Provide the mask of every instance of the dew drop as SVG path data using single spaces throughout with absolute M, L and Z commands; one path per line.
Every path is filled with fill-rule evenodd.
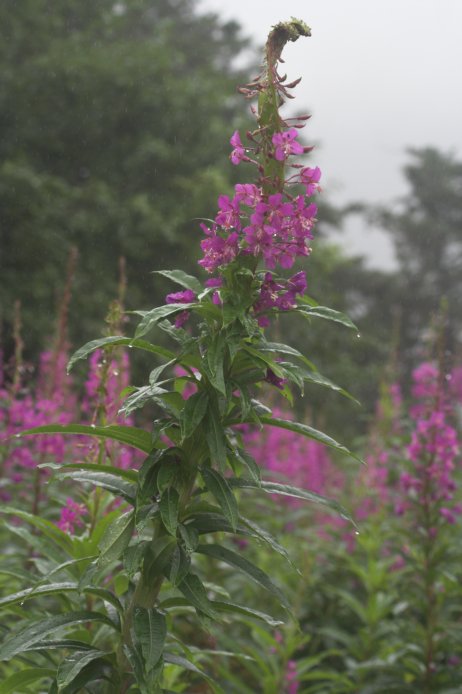
M 133 349 L 133 345 L 128 345 L 129 350 L 130 349 Z
M 114 370 L 113 373 L 114 376 L 118 376 L 119 375 L 119 371 L 118 370 Z
M 360 532 L 359 531 L 355 531 L 355 535 L 358 536 L 360 535 Z
M 24 601 L 23 601 L 19 603 L 21 608 L 22 607 L 24 606 Z
M 361 334 L 359 333 L 357 333 L 356 336 L 358 339 L 361 338 Z
M 445 377 L 446 380 L 448 381 L 452 380 L 452 374 L 447 374 Z
M 21 435 L 18 433 L 16 434 L 15 435 L 16 438 L 20 438 Z
M 93 422 L 90 426 L 92 427 L 90 428 L 96 428 L 96 426 Z

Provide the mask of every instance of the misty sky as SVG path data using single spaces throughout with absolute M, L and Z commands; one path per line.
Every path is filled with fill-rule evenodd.
M 406 161 L 406 147 L 434 146 L 462 157 L 462 99 L 459 80 L 462 63 L 462 0 L 321 0 L 310 2 L 305 0 L 200 0 L 199 10 L 216 12 L 224 19 L 237 19 L 245 32 L 259 44 L 263 44 L 271 25 L 294 16 L 303 20 L 312 28 L 312 36 L 287 46 L 284 55 L 289 79 L 302 76 L 302 82 L 296 92 L 296 108 L 313 114 L 304 133 L 306 140 L 319 146 L 312 159 L 322 167 L 324 190 L 331 200 L 338 203 L 359 200 L 392 204 L 407 188 L 400 170 Z M 354 221 L 348 224 L 347 233 L 339 238 L 352 253 L 367 253 L 374 265 L 389 265 L 391 256 L 384 238 Z

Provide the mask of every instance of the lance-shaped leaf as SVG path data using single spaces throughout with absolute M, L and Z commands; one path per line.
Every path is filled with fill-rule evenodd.
M 136 485 L 123 479 L 119 476 L 106 472 L 106 466 L 99 466 L 101 471 L 73 470 L 60 470 L 55 476 L 61 479 L 71 479 L 83 483 L 91 484 L 94 486 L 104 488 L 112 493 L 120 496 L 133 505 L 136 495 Z
M 63 688 L 71 685 L 83 669 L 90 663 L 95 660 L 101 660 L 106 655 L 103 651 L 92 649 L 93 650 L 80 651 L 76 651 L 65 658 L 59 665 L 56 677 L 58 687 Z
M 328 435 L 308 425 L 265 415 L 260 417 L 261 423 L 289 430 L 302 435 L 306 437 L 317 441 L 341 453 L 349 456 L 361 463 L 363 462 L 359 457 L 354 454 L 347 448 Z
M 191 436 L 202 421 L 207 410 L 209 400 L 206 392 L 202 391 L 191 395 L 186 402 L 180 416 L 181 434 L 183 439 L 187 439 Z
M 224 562 L 248 575 L 251 579 L 274 595 L 284 607 L 289 608 L 289 604 L 287 599 L 283 592 L 276 586 L 265 572 L 241 555 L 220 545 L 210 544 L 198 545 L 197 552 Z
M 166 389 L 156 386 L 149 385 L 138 388 L 135 388 L 125 400 L 119 411 L 122 414 L 126 416 L 130 415 L 134 411 L 143 407 L 148 401 L 156 402 L 158 398 L 168 392 Z
M 307 317 L 318 317 L 339 323 L 351 329 L 358 330 L 357 326 L 353 322 L 346 314 L 327 307 L 321 306 L 312 307 L 308 306 L 298 306 L 296 311 Z
M 193 663 L 185 658 L 171 653 L 165 653 L 164 658 L 165 662 L 172 664 L 177 665 L 187 670 L 199 675 L 205 679 L 210 685 L 214 691 L 218 694 L 225 694 L 225 693 L 221 686 L 200 669 Z
M 167 487 L 163 492 L 159 503 L 159 507 L 162 521 L 166 529 L 175 538 L 178 525 L 179 501 L 179 495 L 176 489 L 172 487 Z
M 115 560 L 119 559 L 124 551 L 127 547 L 131 539 L 133 533 L 135 521 L 134 512 L 130 511 L 117 518 L 110 526 L 108 526 L 100 541 L 98 547 L 100 551 L 100 556 L 98 560 L 98 566 L 103 567 Z
M 226 437 L 217 406 L 210 402 L 207 412 L 208 413 L 205 422 L 206 438 L 212 461 L 218 466 L 221 471 L 225 471 L 227 454 L 226 445 Z
M 151 435 L 144 430 L 136 427 L 118 425 L 100 426 L 75 424 L 63 425 L 54 424 L 35 427 L 21 432 L 16 436 L 24 436 L 42 434 L 69 434 L 86 435 L 100 438 L 106 438 L 118 441 L 147 453 L 151 452 L 152 446 Z
M 285 622 L 276 619 L 269 615 L 258 610 L 226 601 L 213 601 L 212 604 L 217 611 L 226 613 L 237 614 L 242 616 L 255 618 L 266 623 L 273 627 L 277 627 Z
M 230 486 L 240 488 L 247 488 L 260 489 L 270 494 L 279 494 L 285 496 L 302 499 L 311 502 L 323 505 L 333 511 L 344 519 L 354 524 L 353 520 L 346 510 L 337 502 L 314 492 L 289 485 L 266 481 L 262 481 L 260 485 L 255 484 L 253 481 L 240 478 L 233 478 L 229 480 Z
M 182 271 L 178 269 L 173 270 L 167 270 L 153 271 L 153 274 L 158 274 L 163 276 L 184 287 L 193 291 L 197 294 L 201 293 L 203 289 L 201 282 L 197 278 Z
M 262 352 L 270 352 L 284 354 L 296 357 L 301 360 L 311 369 L 315 371 L 317 369 L 312 362 L 300 352 L 294 348 L 288 345 L 282 343 L 268 342 L 263 342 L 256 345 L 255 344 L 255 348 Z
M 175 356 L 173 352 L 160 346 L 154 345 L 147 341 L 134 338 L 119 336 L 109 336 L 88 342 L 76 351 L 71 357 L 68 363 L 67 370 L 69 372 L 77 361 L 83 359 L 96 350 L 105 347 L 126 346 L 130 348 L 136 348 L 153 353 L 171 360 Z
M 53 678 L 56 670 L 47 668 L 40 668 L 28 668 L 15 673 L 3 680 L 0 684 L 0 694 L 16 694 L 21 691 L 24 691 L 24 687 L 31 684 L 40 682 L 47 678 Z
M 239 515 L 238 510 L 238 505 L 235 497 L 226 479 L 218 472 L 210 468 L 202 468 L 201 473 L 202 477 L 207 488 L 215 498 L 222 510 L 224 515 L 235 531 L 237 527 Z
M 107 617 L 104 614 L 92 611 L 72 611 L 67 613 L 29 624 L 13 637 L 4 642 L 0 648 L 0 660 L 9 660 L 18 654 L 28 650 L 40 642 L 47 636 L 52 633 L 67 627 L 75 627 L 79 624 L 95 621 L 103 623 L 116 630 L 116 625 Z
M 7 506 L 0 507 L 0 513 L 20 518 L 38 529 L 55 544 L 65 551 L 68 554 L 72 554 L 73 544 L 71 538 L 54 524 L 49 521 L 48 520 L 22 510 Z
M 234 447 L 233 454 L 239 463 L 243 464 L 246 468 L 249 475 L 252 480 L 258 483 L 261 481 L 261 470 L 258 464 L 253 457 L 244 450 L 236 447 Z
M 44 463 L 37 466 L 41 468 L 47 468 L 60 471 L 65 470 L 80 470 L 101 472 L 101 464 L 95 463 L 64 463 L 60 464 L 52 463 Z M 124 469 L 104 464 L 104 471 L 130 482 L 136 483 L 138 479 L 138 470 Z
M 43 586 L 39 586 L 35 588 L 28 588 L 3 597 L 0 600 L 0 607 L 4 607 L 18 603 L 22 603 L 27 600 L 37 596 L 46 595 L 61 595 L 65 592 L 74 591 L 78 591 L 78 585 L 74 582 L 60 582 L 58 583 L 48 584 Z
M 164 615 L 152 608 L 148 609 L 137 607 L 134 612 L 133 624 L 134 630 L 134 645 L 138 646 L 145 662 L 147 671 L 151 670 L 158 662 L 163 652 L 167 631 L 166 619 Z
M 360 404 L 358 400 L 355 398 L 347 391 L 333 382 L 329 379 L 323 376 L 317 371 L 307 371 L 305 368 L 302 372 L 302 376 L 305 381 L 322 386 L 334 391 L 338 392 L 344 396 L 350 399 L 355 403 Z
M 249 533 L 251 536 L 263 541 L 264 542 L 286 560 L 295 571 L 301 575 L 301 573 L 292 561 L 286 549 L 267 531 L 251 520 L 240 516 L 240 520 L 248 527 Z
M 179 583 L 178 588 L 193 607 L 194 607 L 200 612 L 213 619 L 216 619 L 217 615 L 213 608 L 212 602 L 208 598 L 205 587 L 197 575 L 190 573 Z
M 213 337 L 209 342 L 205 358 L 204 364 L 206 368 L 206 372 L 209 379 L 213 386 L 221 393 L 226 396 L 226 388 L 223 367 L 226 349 L 226 343 L 225 336 L 220 332 Z
M 183 581 L 183 580 L 189 572 L 191 564 L 191 558 L 181 546 L 176 546 L 171 555 L 169 564 L 164 571 L 164 574 L 174 586 L 176 586 Z
M 134 313 L 143 317 L 136 329 L 135 336 L 137 338 L 141 337 L 149 332 L 158 322 L 175 314 L 192 308 L 198 304 L 193 303 L 174 303 L 161 306 L 149 311 L 135 311 Z

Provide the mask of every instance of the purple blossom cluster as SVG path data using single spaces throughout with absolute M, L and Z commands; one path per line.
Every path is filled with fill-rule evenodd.
M 50 461 L 60 463 L 64 461 L 67 449 L 65 437 L 58 435 L 43 435 L 25 445 L 16 445 L 16 436 L 22 431 L 33 427 L 45 425 L 52 421 L 58 424 L 68 424 L 73 420 L 76 408 L 76 396 L 71 390 L 72 382 L 70 378 L 66 383 L 64 375 L 68 355 L 63 351 L 57 354 L 47 350 L 40 356 L 35 393 L 28 388 L 24 377 L 9 388 L 3 375 L 5 371 L 3 363 L 0 372 L 2 379 L 0 383 L 0 446 L 3 486 L 1 492 L 1 500 L 10 501 L 13 489 L 19 489 L 15 485 L 22 484 L 19 488 L 21 496 L 27 496 L 27 480 L 30 476 L 26 471 L 36 469 L 39 464 Z M 46 471 L 39 473 L 45 475 Z
M 456 487 L 454 476 L 455 464 L 460 452 L 457 430 L 450 423 L 451 411 L 448 395 L 443 389 L 438 368 L 433 363 L 423 363 L 413 373 L 413 395 L 417 400 L 411 411 L 414 423 L 411 439 L 407 452 L 410 468 L 400 475 L 400 489 L 403 496 L 397 506 L 397 513 L 404 513 L 411 505 L 420 504 L 430 517 L 432 509 L 437 513 L 438 517 L 431 516 L 435 526 L 440 521 L 455 523 L 457 514 L 462 513 L 462 506 L 454 502 L 454 494 Z M 427 527 L 428 532 L 437 533 L 437 527 Z
M 317 205 L 308 199 L 318 188 L 317 183 L 312 182 L 320 177 L 319 169 L 302 169 L 297 182 L 303 184 L 308 193 L 289 198 L 280 192 L 265 196 L 262 188 L 254 184 L 235 184 L 235 196 L 220 195 L 218 199 L 218 211 L 212 226 L 200 225 L 207 237 L 200 243 L 204 254 L 199 263 L 207 272 L 212 273 L 232 262 L 239 253 L 248 254 L 262 260 L 266 268 L 273 269 L 277 266 L 287 269 L 292 267 L 297 257 L 309 255 L 310 250 L 309 243 L 313 236 L 313 228 L 316 221 Z
M 16 497 L 20 502 L 36 509 L 43 502 L 40 480 L 48 474 L 47 469 L 37 467 L 45 463 L 73 463 L 94 461 L 99 450 L 97 445 L 88 443 L 87 437 L 47 434 L 19 440 L 16 435 L 27 429 L 52 423 L 65 425 L 73 422 L 108 423 L 127 422 L 119 413 L 121 391 L 128 385 L 130 372 L 127 353 L 117 353 L 106 359 L 102 352 L 94 352 L 90 358 L 90 368 L 81 393 L 71 377 L 65 374 L 69 354 L 64 346 L 58 353 L 51 351 L 42 352 L 35 376 L 28 375 L 34 370 L 22 368 L 22 377 L 14 383 L 8 381 L 4 374 L 6 370 L 0 352 L 0 462 L 2 469 L 2 486 L 0 492 L 0 499 L 7 503 Z M 85 507 L 68 498 L 57 525 L 67 532 L 73 533 L 80 526 Z M 113 465 L 125 468 L 138 464 L 133 449 L 105 442 L 105 453 Z
M 321 189 L 319 185 L 321 173 L 319 168 L 301 167 L 294 163 L 297 173 L 284 181 L 283 192 L 267 193 L 264 176 L 259 185 L 251 183 L 237 183 L 233 197 L 221 194 L 218 199 L 218 211 L 211 225 L 201 224 L 205 237 L 201 242 L 203 256 L 198 263 L 209 273 L 217 273 L 218 277 L 211 279 L 220 287 L 223 282 L 222 271 L 239 256 L 251 256 L 267 270 L 290 269 L 297 258 L 308 256 L 311 250 L 310 245 L 316 220 L 317 206 L 310 198 Z M 288 280 L 280 279 L 274 280 L 271 272 L 266 272 L 253 310 L 260 315 L 273 308 L 286 311 L 296 306 L 295 297 L 306 291 L 306 280 L 304 272 L 298 272 Z M 276 162 L 284 162 L 291 156 L 304 153 L 305 148 L 296 141 L 298 132 L 294 127 L 285 131 L 276 133 L 272 137 L 273 151 L 269 154 Z M 237 130 L 229 140 L 233 148 L 230 157 L 233 164 L 238 164 L 244 161 L 259 165 L 249 157 Z M 167 301 L 187 302 L 186 292 L 180 292 L 175 295 L 168 295 Z M 291 195 L 287 188 L 294 185 L 304 187 L 304 194 Z M 258 321 L 262 327 L 268 324 L 268 319 L 262 316 Z M 221 303 L 217 290 L 213 296 L 214 303 Z M 186 318 L 186 313 L 176 322 L 182 324 Z

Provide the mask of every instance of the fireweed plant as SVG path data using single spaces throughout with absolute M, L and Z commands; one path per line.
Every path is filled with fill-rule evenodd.
M 140 468 L 110 465 L 107 461 L 58 465 L 57 477 L 87 483 L 113 495 L 120 505 L 91 525 L 90 537 L 73 538 L 54 525 L 36 521 L 41 532 L 68 554 L 52 573 L 64 580 L 56 584 L 47 580 L 2 599 L 3 608 L 45 595 L 57 602 L 65 593 L 83 596 L 85 609 L 71 597 L 59 615 L 42 608 L 39 620 L 28 621 L 18 608 L 17 623 L 0 648 L 1 660 L 14 659 L 20 669 L 9 674 L 12 690 L 20 684 L 47 679 L 51 692 L 106 691 L 150 693 L 172 691 L 175 670 L 186 670 L 192 682 L 203 675 L 214 692 L 225 691 L 197 667 L 194 651 L 179 639 L 174 625 L 196 613 L 201 626 L 208 630 L 232 617 L 259 620 L 276 627 L 290 603 L 271 577 L 224 539 L 228 536 L 262 541 L 284 556 L 286 552 L 270 534 L 245 516 L 246 489 L 322 503 L 341 513 L 339 505 L 313 492 L 277 482 L 262 480 L 258 464 L 244 446 L 240 427 L 250 423 L 294 432 L 351 456 L 347 449 L 327 435 L 307 425 L 277 416 L 255 398 L 258 389 L 269 383 L 291 402 L 290 384 L 302 389 L 305 381 L 341 390 L 318 373 L 310 361 L 290 346 L 266 340 L 265 329 L 279 313 L 294 313 L 305 319 L 320 317 L 355 328 L 348 318 L 305 297 L 306 279 L 303 270 L 284 278 L 279 270 L 290 270 L 297 258 L 309 256 L 317 209 L 313 199 L 319 189 L 320 169 L 303 166 L 293 160 L 308 150 L 297 141 L 307 116 L 284 121 L 278 110 L 299 80 L 290 84 L 277 72 L 284 44 L 311 33 L 303 22 L 293 20 L 274 26 L 267 40 L 264 72 L 241 91 L 250 99 L 255 98 L 257 126 L 244 144 L 238 131 L 231 136 L 231 164 L 247 163 L 257 171 L 256 183 L 237 183 L 233 197 L 220 195 L 216 218 L 203 222 L 202 258 L 198 262 L 210 277 L 204 282 L 179 270 L 160 272 L 182 288 L 166 297 L 165 305 L 146 311 L 134 311 L 141 318 L 133 338 L 112 335 L 89 343 L 73 354 L 68 367 L 97 351 L 123 345 L 145 351 L 164 361 L 150 372 L 148 385 L 129 389 L 121 411 L 126 417 L 147 404 L 156 415 L 151 432 L 133 426 L 117 424 L 49 424 L 22 433 L 91 435 L 137 449 L 145 455 Z M 242 573 L 272 596 L 277 618 L 232 600 L 219 585 L 206 583 L 205 574 L 210 561 Z M 177 349 L 168 349 L 152 343 L 146 338 L 155 328 L 168 334 Z

